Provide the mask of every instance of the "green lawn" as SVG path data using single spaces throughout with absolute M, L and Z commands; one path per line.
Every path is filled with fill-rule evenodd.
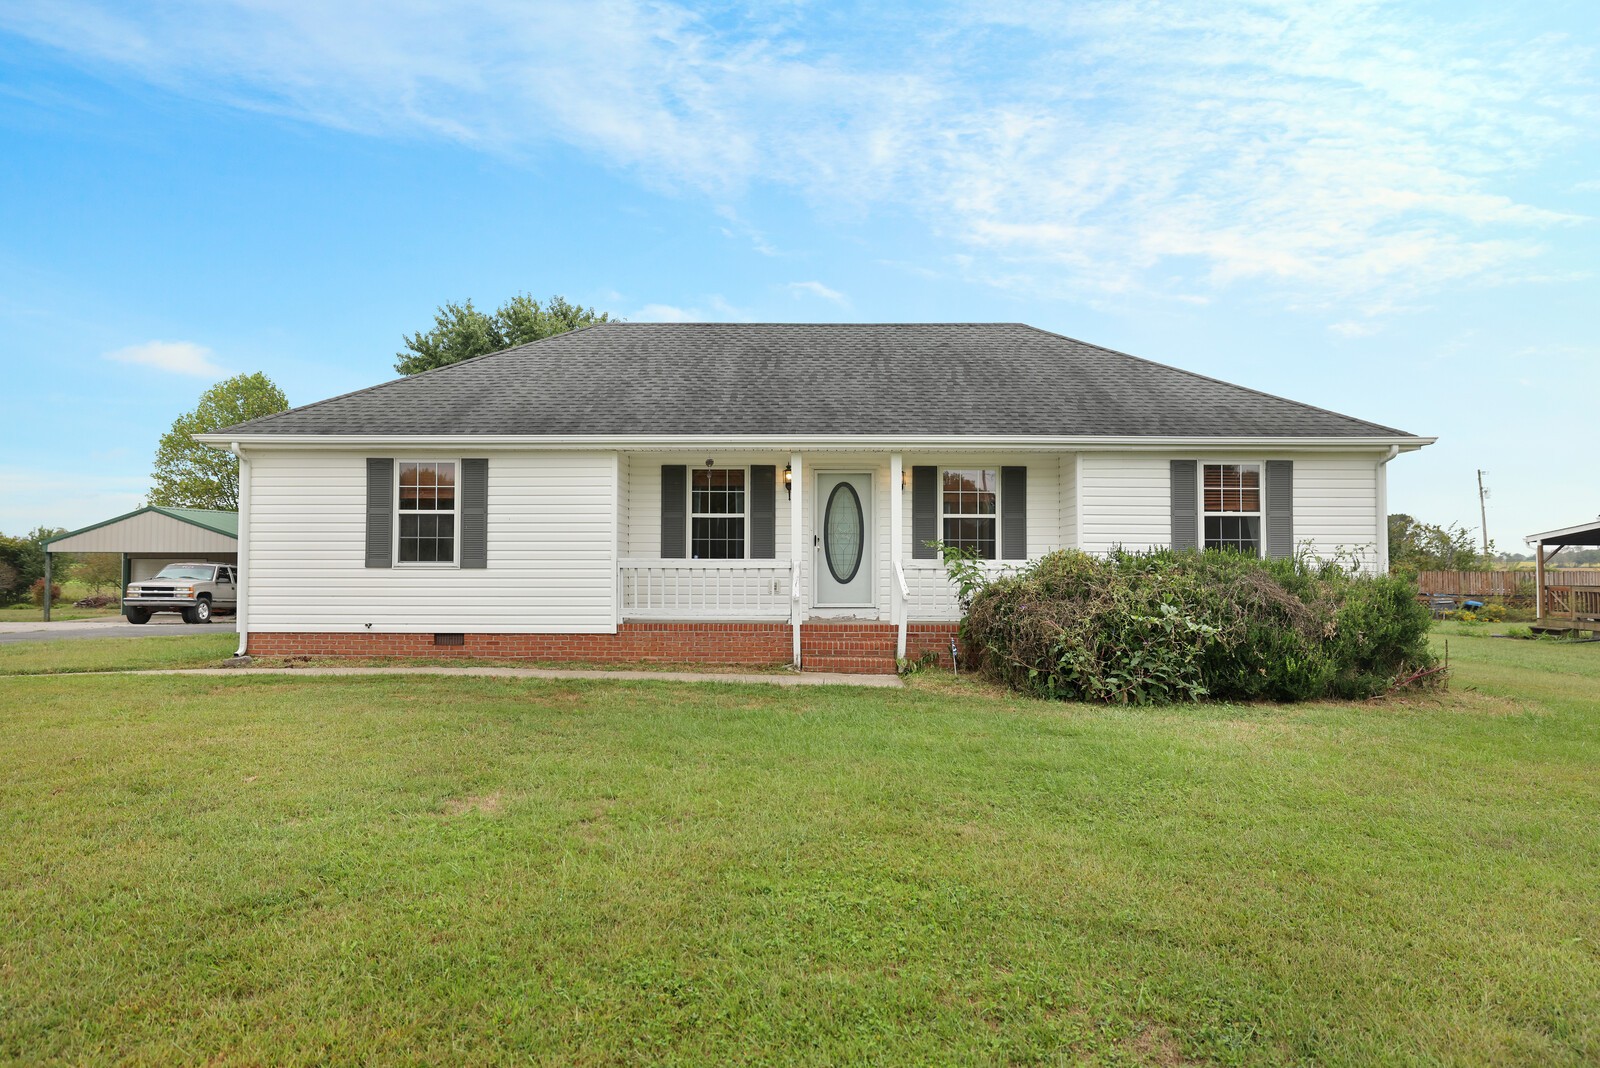
M 1452 694 L 1385 704 L 1119 710 L 1027 702 L 937 675 L 900 690 L 442 678 L 0 678 L 0 1060 L 141 1063 L 1067 1063 L 1596 1063 L 1600 1053 L 1600 644 L 1563 647 L 1451 632 Z
M 215 630 L 211 632 L 180 637 L 94 638 L 0 644 L 0 675 L 37 674 L 220 666 L 220 661 L 231 656 L 238 647 L 238 635 L 230 631 Z

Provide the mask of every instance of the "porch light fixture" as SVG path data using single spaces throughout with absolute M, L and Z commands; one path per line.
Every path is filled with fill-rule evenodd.
M 783 470 L 783 481 L 786 492 L 786 497 L 792 499 L 792 482 L 793 476 L 791 464 L 787 464 Z

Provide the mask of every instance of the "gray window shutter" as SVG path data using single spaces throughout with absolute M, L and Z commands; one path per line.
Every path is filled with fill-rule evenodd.
M 661 517 L 660 554 L 662 559 L 680 559 L 687 557 L 686 540 L 688 494 L 687 466 L 683 465 L 661 465 Z
M 369 458 L 367 460 L 367 498 L 365 566 L 369 568 L 388 568 L 392 566 L 392 558 L 394 511 L 394 460 L 390 458 Z
M 487 476 L 488 460 L 484 458 L 462 459 L 461 466 L 461 496 L 460 567 L 465 568 L 487 568 Z
M 938 469 L 933 466 L 913 466 L 912 471 L 912 559 L 937 559 L 936 550 L 928 544 L 940 539 L 939 527 L 938 488 Z
M 1000 469 L 1000 512 L 1001 558 L 1008 560 L 1022 560 L 1027 558 L 1027 468 L 1023 466 L 1007 466 Z
M 1293 461 L 1276 460 L 1265 463 L 1265 519 L 1267 556 L 1272 559 L 1285 559 L 1294 555 L 1293 499 Z
M 1191 460 L 1173 460 L 1170 464 L 1170 483 L 1172 548 L 1177 550 L 1196 549 L 1200 548 L 1198 506 L 1198 462 Z
M 776 554 L 775 547 L 775 492 L 777 473 L 775 465 L 753 465 L 750 469 L 750 485 L 748 491 L 750 530 L 750 557 L 756 559 L 774 559 Z

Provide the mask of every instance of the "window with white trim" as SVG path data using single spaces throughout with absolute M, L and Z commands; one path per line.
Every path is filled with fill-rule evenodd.
M 400 461 L 397 465 L 398 492 L 397 497 L 397 562 L 405 564 L 456 563 L 458 510 L 457 467 L 455 461 Z
M 979 559 L 992 560 L 997 558 L 998 474 L 997 469 L 949 469 L 942 472 L 942 539 L 944 544 L 973 552 Z
M 1260 556 L 1262 543 L 1261 464 L 1203 464 L 1202 493 L 1202 514 L 1204 530 L 1204 548 L 1239 552 Z
M 691 473 L 690 527 L 691 557 L 695 559 L 744 559 L 746 555 L 746 469 L 742 468 L 694 468 Z

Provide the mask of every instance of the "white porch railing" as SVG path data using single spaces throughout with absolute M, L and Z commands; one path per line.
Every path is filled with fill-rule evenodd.
M 906 563 L 904 569 L 904 605 L 907 618 L 921 622 L 960 621 L 962 614 L 956 589 L 949 577 L 942 562 L 925 560 Z M 989 562 L 982 565 L 994 576 L 1017 569 L 1015 564 Z
M 619 564 L 623 618 L 639 619 L 789 620 L 792 612 L 792 591 L 797 580 L 789 560 L 735 560 L 623 559 Z

